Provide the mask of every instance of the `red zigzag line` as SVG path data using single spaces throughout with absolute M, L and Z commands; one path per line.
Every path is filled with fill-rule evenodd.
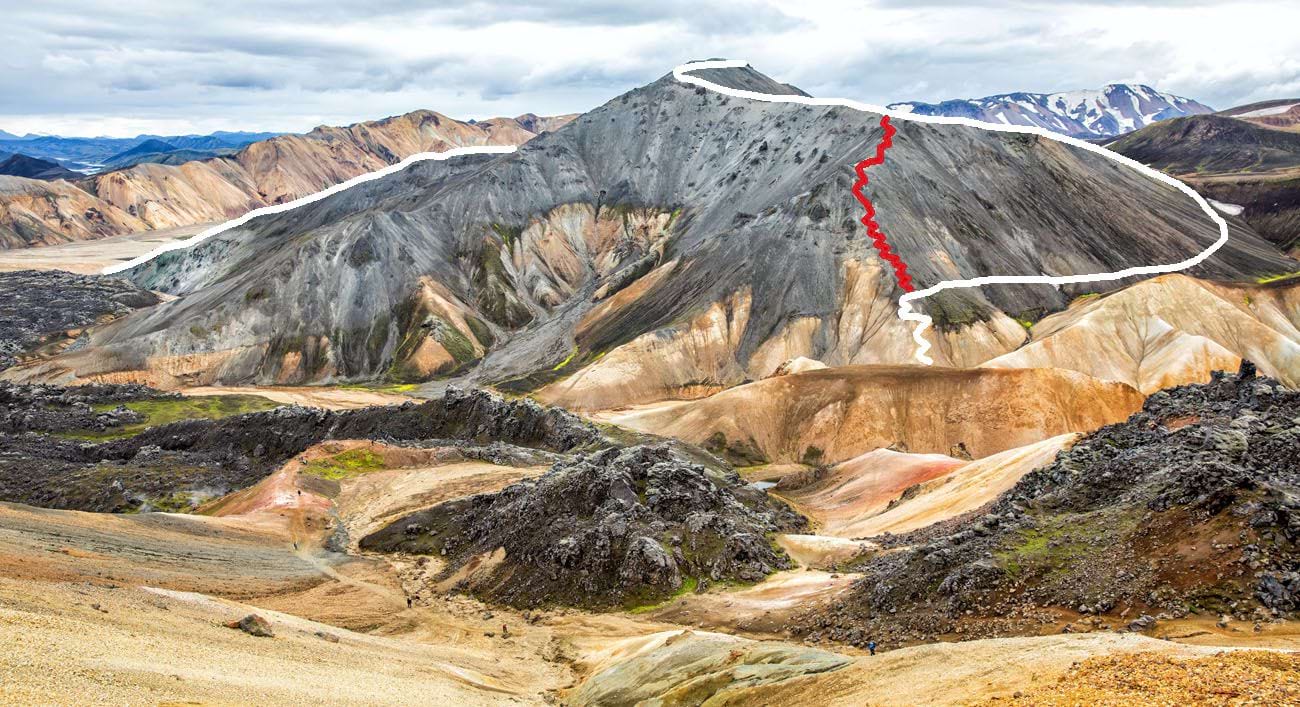
M 875 219 L 875 210 L 871 201 L 865 195 L 863 190 L 868 184 L 866 168 L 883 164 L 886 150 L 892 146 L 892 140 L 897 130 L 891 125 L 889 115 L 881 116 L 880 124 L 884 131 L 883 137 L 876 147 L 875 155 L 856 163 L 855 170 L 858 178 L 852 187 L 853 194 L 863 207 L 866 213 L 861 220 L 881 258 L 891 264 L 900 287 L 907 293 L 915 290 L 905 262 L 897 255 L 893 253 L 885 235 L 881 230 Z

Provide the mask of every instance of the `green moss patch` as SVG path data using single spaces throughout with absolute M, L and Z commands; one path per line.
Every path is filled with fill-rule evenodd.
M 61 433 L 65 436 L 79 439 L 102 440 L 130 437 L 152 427 L 189 419 L 219 419 L 235 415 L 264 411 L 279 407 L 279 403 L 258 395 L 237 394 L 233 395 L 198 396 L 135 401 L 121 403 L 130 409 L 145 416 L 143 422 L 102 431 L 96 430 L 81 430 Z M 103 403 L 92 406 L 95 411 L 102 412 L 116 408 L 120 403 Z
M 686 576 L 683 581 L 682 586 L 668 597 L 657 600 L 636 595 L 632 597 L 624 604 L 625 610 L 632 614 L 643 614 L 655 611 L 668 605 L 679 598 L 695 592 L 699 585 L 699 580 L 692 576 Z
M 337 481 L 356 476 L 363 473 L 384 469 L 384 460 L 382 456 L 368 449 L 359 448 L 345 451 L 330 457 L 310 461 L 303 470 L 304 473 L 331 480 Z
M 1013 577 L 1028 575 L 1050 577 L 1072 571 L 1084 559 L 1102 551 L 1131 533 L 1142 516 L 1141 512 L 1124 513 L 1100 511 L 1088 514 L 1069 514 L 1042 518 L 1035 528 L 1020 531 L 994 555 L 999 564 Z

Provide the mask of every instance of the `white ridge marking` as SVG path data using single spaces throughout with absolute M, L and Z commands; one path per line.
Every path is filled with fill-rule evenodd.
M 674 68 L 673 75 L 678 81 L 734 97 L 768 102 L 841 107 L 889 116 L 893 119 L 926 123 L 963 125 L 992 131 L 1033 134 L 1094 152 L 1172 186 L 1190 196 L 1219 227 L 1220 237 L 1208 248 L 1189 259 L 1168 265 L 1137 266 L 1114 272 L 1064 276 L 986 276 L 963 280 L 947 280 L 930 287 L 904 294 L 899 299 L 898 317 L 918 324 L 912 333 L 917 345 L 915 357 L 926 366 L 934 362 L 926 353 L 931 347 L 922 334 L 933 322 L 930 316 L 912 311 L 910 303 L 948 289 L 970 288 L 991 284 L 1050 284 L 1058 287 L 1063 284 L 1116 280 L 1143 274 L 1162 274 L 1180 271 L 1199 265 L 1228 241 L 1228 224 L 1204 198 L 1184 183 L 1127 157 L 1088 142 L 1029 125 L 992 124 L 959 117 L 920 115 L 843 98 L 820 98 L 780 94 L 769 94 L 726 87 L 685 73 L 691 71 L 715 68 L 752 68 L 745 60 L 708 60 L 683 64 Z M 417 153 L 385 168 L 355 177 L 316 193 L 282 204 L 258 208 L 239 217 L 208 229 L 185 241 L 169 243 L 125 263 L 106 267 L 103 274 L 114 274 L 147 262 L 163 253 L 190 247 L 260 216 L 284 212 L 322 199 L 362 183 L 393 174 L 419 161 L 442 160 L 470 154 L 510 154 L 518 149 L 514 146 L 457 147 L 444 152 Z
M 925 123 L 962 125 L 993 131 L 1033 134 L 1094 152 L 1172 186 L 1190 196 L 1219 227 L 1220 237 L 1211 246 L 1189 259 L 1168 265 L 1137 266 L 1114 272 L 1062 276 L 1026 275 L 985 276 L 962 280 L 946 280 L 925 289 L 903 294 L 899 300 L 898 317 L 917 323 L 912 335 L 918 346 L 914 357 L 925 365 L 932 365 L 934 360 L 927 355 L 930 345 L 922 333 L 933 324 L 931 317 L 912 311 L 910 303 L 948 289 L 969 288 L 992 284 L 1045 284 L 1054 285 L 1117 280 L 1138 275 L 1164 274 L 1183 270 L 1199 265 L 1228 241 L 1228 224 L 1204 198 L 1189 186 L 1167 175 L 1129 158 L 1096 145 L 1034 126 L 992 124 L 959 117 L 921 115 L 847 99 L 768 94 L 726 87 L 695 76 L 689 76 L 686 72 L 717 68 L 751 68 L 745 60 L 710 60 L 682 64 L 672 71 L 678 81 L 704 88 L 733 97 L 778 103 L 791 103 L 819 106 L 841 106 L 861 111 L 887 115 L 892 119 Z
M 417 162 L 434 160 L 439 161 L 461 156 L 477 154 L 510 154 L 518 149 L 514 146 L 489 145 L 485 146 L 453 148 L 444 152 L 426 152 L 413 154 L 397 163 L 373 172 L 360 175 L 315 193 L 281 204 L 263 207 L 247 212 L 241 216 L 208 229 L 187 240 L 165 244 L 125 263 L 109 266 L 103 270 L 103 274 L 115 274 L 144 263 L 163 253 L 190 247 L 218 234 L 242 225 L 257 217 L 284 212 L 315 202 L 354 186 L 398 172 Z

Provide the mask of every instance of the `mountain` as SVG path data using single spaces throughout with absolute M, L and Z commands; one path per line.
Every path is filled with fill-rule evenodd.
M 157 138 L 147 139 L 132 147 L 105 160 L 102 171 L 106 172 L 124 169 L 142 163 L 151 163 L 177 165 L 192 161 L 207 159 L 233 153 L 235 149 L 221 140 L 213 137 L 199 137 L 177 141 L 185 144 L 184 148 Z
M 104 237 L 145 229 L 143 222 L 131 215 L 104 203 L 65 180 L 48 181 L 12 176 L 0 176 L 0 249 L 17 248 Z
M 3 130 L 0 130 L 0 140 L 14 140 L 19 139 L 19 136 L 13 134 Z
M 1241 218 L 1259 233 L 1293 254 L 1300 251 L 1300 129 L 1262 121 L 1290 113 L 1268 113 L 1274 109 L 1245 106 L 1251 110 L 1232 109 L 1221 114 L 1193 116 L 1165 121 L 1122 137 L 1106 146 L 1110 149 L 1179 177 L 1208 197 L 1222 203 L 1229 212 Z
M 220 132 L 209 135 L 198 135 L 167 137 L 139 136 L 143 140 L 129 149 L 108 158 L 102 164 L 98 172 L 108 172 L 124 169 L 140 163 L 151 163 L 175 165 L 232 154 L 239 148 L 251 143 L 278 137 L 282 133 L 241 133 Z
M 305 135 L 283 135 L 250 144 L 230 155 L 174 164 L 181 152 L 135 154 L 142 162 L 128 168 L 87 177 L 77 182 L 83 201 L 102 213 L 122 213 L 130 219 L 118 219 L 112 227 L 89 229 L 63 210 L 42 210 L 38 229 L 29 219 L 20 230 L 18 223 L 0 217 L 0 243 L 18 247 L 91 239 L 135 231 L 228 220 L 256 208 L 292 200 L 389 165 L 417 152 L 442 151 L 458 146 L 495 144 L 516 145 L 535 136 L 516 119 L 496 119 L 467 124 L 431 111 L 418 111 L 404 115 L 345 127 L 322 126 Z M 524 116 L 525 122 L 542 127 L 563 124 L 565 116 L 543 118 Z
M 898 287 L 861 230 L 861 208 L 851 192 L 854 164 L 873 153 L 882 136 L 879 116 L 843 108 L 740 100 L 666 78 L 621 96 L 508 154 L 423 163 L 286 213 L 263 217 L 187 249 L 167 253 L 130 272 L 136 283 L 181 297 L 94 331 L 76 352 L 5 375 L 149 381 L 162 386 L 224 382 L 430 381 L 452 375 L 590 409 L 705 395 L 766 375 L 798 355 L 835 365 L 913 363 L 911 327 L 895 317 Z M 900 120 L 886 163 L 872 169 L 870 190 L 881 226 L 910 264 L 918 285 L 995 273 L 1087 274 L 1187 258 L 1214 242 L 1218 231 L 1187 195 L 1105 158 L 1046 138 Z M 1017 317 L 1062 309 L 1077 295 L 1114 289 L 1124 283 L 1089 283 L 1062 287 L 998 287 L 942 293 L 920 304 L 937 322 L 928 334 L 940 365 L 972 366 L 1014 350 L 1028 338 Z M 1197 272 L 1222 279 L 1247 279 L 1296 267 L 1238 222 L 1227 245 Z M 701 70 L 707 79 L 766 92 L 794 91 L 751 69 Z
M 1266 101 L 1249 104 L 1222 111 L 1220 115 L 1233 117 L 1268 127 L 1290 130 L 1300 130 L 1300 98 L 1291 98 Z
M 472 123 L 458 121 L 435 112 L 425 110 L 345 127 L 321 126 L 304 135 L 285 135 L 249 145 L 231 156 L 177 166 L 144 164 L 125 170 L 96 176 L 87 189 L 108 203 L 140 217 L 151 229 L 231 219 L 258 207 L 292 201 L 364 173 L 378 170 L 418 152 L 443 151 L 453 147 L 492 144 L 517 145 L 534 136 L 512 119 L 497 119 Z
M 1205 115 L 1171 120 L 1124 136 L 1107 146 L 1115 151 L 1175 175 L 1186 175 L 1193 179 L 1203 179 L 1216 175 L 1250 173 L 1259 174 L 1289 170 L 1300 167 L 1300 134 L 1267 128 L 1245 120 L 1219 115 Z
M 270 139 L 286 134 L 279 132 L 219 131 L 206 135 L 163 136 L 141 135 L 136 139 L 156 139 L 171 145 L 176 149 L 211 150 L 226 148 L 239 148 L 251 143 Z
M 1110 84 L 1098 90 L 1081 90 L 1046 94 L 1019 92 L 989 96 L 983 98 L 950 100 L 935 104 L 918 102 L 902 102 L 889 105 L 891 109 L 925 115 L 964 117 L 991 123 L 1036 126 L 1059 133 L 1087 139 L 1110 137 L 1142 128 L 1154 122 L 1181 116 L 1211 113 L 1213 109 L 1193 100 L 1161 92 L 1144 85 Z
M 118 160 L 139 154 L 160 153 L 170 152 L 179 148 L 169 143 L 159 139 L 150 138 L 143 141 L 124 151 L 110 157 L 108 161 Z
M 202 149 L 185 149 L 179 148 L 166 151 L 152 152 L 136 152 L 108 160 L 104 165 L 104 171 L 115 171 L 146 163 L 173 165 L 181 165 L 188 162 L 204 160 L 231 154 L 236 151 L 230 148 Z
M 51 135 L 27 135 L 20 137 L 9 134 L 0 135 L 0 148 L 59 163 L 86 173 L 93 173 L 102 169 L 106 161 L 116 155 L 129 150 L 143 143 L 154 141 L 168 144 L 174 149 L 235 149 L 256 141 L 274 137 L 280 133 L 243 133 L 219 132 L 204 136 L 197 135 L 175 136 L 142 135 L 132 138 L 88 137 L 67 137 Z
M 56 163 L 34 158 L 21 154 L 14 154 L 0 161 L 0 175 L 5 175 L 44 180 L 73 179 L 82 175 L 67 169 Z

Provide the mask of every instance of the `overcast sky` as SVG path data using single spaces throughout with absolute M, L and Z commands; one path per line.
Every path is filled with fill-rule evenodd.
M 1137 81 L 1223 108 L 1251 101 L 1300 95 L 1300 1 L 1251 3 L 1100 0 L 1076 3 L 992 2 L 978 9 L 958 0 L 881 0 L 874 2 L 712 2 L 708 0 L 578 0 L 569 3 L 315 0 L 197 2 L 193 0 L 0 0 L 0 130 L 82 135 L 170 134 L 227 130 L 305 131 L 318 124 L 344 124 L 428 107 L 458 118 L 587 111 L 627 89 L 652 81 L 685 60 L 715 57 L 747 59 L 761 71 L 820 96 L 848 97 L 875 103 L 973 97 L 1014 90 L 1049 92 Z

